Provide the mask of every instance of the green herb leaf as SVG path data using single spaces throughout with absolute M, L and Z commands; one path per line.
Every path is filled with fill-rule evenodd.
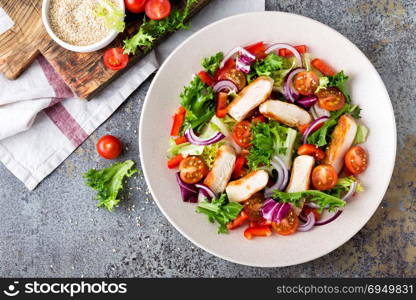
M 222 193 L 219 197 L 215 198 L 210 202 L 200 202 L 196 210 L 198 213 L 202 213 L 208 216 L 209 221 L 212 223 L 217 222 L 219 225 L 218 229 L 218 233 L 228 233 L 227 224 L 235 219 L 239 214 L 243 208 L 243 206 L 237 202 L 229 202 L 228 198 L 226 193 Z
M 212 76 L 213 76 L 215 72 L 219 67 L 224 57 L 224 56 L 223 52 L 219 52 L 213 56 L 205 58 L 202 60 L 201 65 L 203 66 L 207 73 L 208 73 Z
M 202 82 L 198 76 L 195 76 L 188 86 L 185 87 L 183 92 L 180 95 L 181 101 L 181 105 L 187 110 L 183 129 L 184 131 L 188 128 L 192 128 L 198 133 L 201 131 L 205 124 L 207 124 L 215 113 L 215 102 L 213 89 Z
M 90 169 L 87 173 L 83 174 L 85 180 L 85 184 L 98 192 L 96 197 L 99 202 L 97 205 L 99 207 L 104 207 L 111 212 L 113 209 L 120 201 L 117 197 L 119 192 L 123 187 L 123 181 L 125 177 L 130 177 L 138 171 L 136 168 L 133 168 L 135 163 L 131 159 L 121 163 L 116 163 L 109 168 L 105 168 L 101 170 Z
M 342 195 L 346 193 L 351 189 L 351 185 L 355 182 L 358 182 L 356 189 L 356 192 L 361 192 L 365 190 L 362 186 L 354 176 L 350 176 L 348 177 L 344 177 L 339 179 L 335 187 L 327 191 L 326 192 L 326 193 L 336 197 L 341 198 Z
M 274 200 L 286 203 L 291 203 L 297 207 L 300 207 L 302 199 L 307 199 L 308 201 L 316 203 L 319 207 L 318 211 L 322 212 L 324 208 L 328 207 L 328 211 L 333 211 L 337 208 L 345 206 L 346 202 L 339 198 L 325 193 L 320 191 L 314 190 L 306 190 L 308 191 L 290 193 L 275 191 L 273 194 L 273 198 Z
M 332 76 L 328 76 L 328 86 L 332 86 L 336 87 L 341 90 L 341 92 L 345 95 L 346 99 L 346 103 L 350 103 L 351 102 L 351 98 L 346 85 L 349 77 L 344 74 L 344 71 L 341 71 L 336 74 L 337 75 Z

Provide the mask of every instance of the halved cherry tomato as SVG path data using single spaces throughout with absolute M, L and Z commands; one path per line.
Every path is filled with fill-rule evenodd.
M 270 226 L 265 225 L 263 226 L 249 227 L 244 231 L 244 235 L 247 239 L 251 240 L 252 238 L 256 236 L 261 237 L 267 237 L 271 235 L 272 235 L 272 230 L 271 232 Z
M 317 221 L 320 219 L 321 215 L 316 208 L 312 208 L 305 205 L 302 210 L 302 214 L 305 216 L 307 216 L 312 212 L 314 214 L 315 218 L 316 222 Z
M 230 230 L 231 230 L 235 229 L 239 227 L 248 220 L 249 216 L 243 211 L 241 211 L 237 218 L 227 224 L 227 228 Z
M 234 167 L 234 169 L 232 174 L 232 178 L 237 179 L 243 177 L 246 173 L 246 171 L 244 169 L 244 165 L 246 165 L 247 161 L 247 160 L 244 156 L 240 155 L 239 155 L 236 160 Z
M 293 55 L 293 54 L 290 50 L 283 48 L 281 49 L 279 49 L 278 55 L 284 57 L 292 57 Z M 307 46 L 305 45 L 298 45 L 293 47 L 301 54 L 303 54 L 307 52 L 308 50 Z
M 348 150 L 348 151 L 345 156 L 345 162 L 346 166 L 350 172 L 356 175 L 359 174 L 363 173 L 366 169 L 368 165 L 368 155 L 366 150 L 359 146 L 355 146 Z
M 306 155 L 313 156 L 315 159 L 319 161 L 324 159 L 325 157 L 325 152 L 315 145 L 309 144 L 303 144 L 303 145 L 299 147 L 297 152 L 299 156 L 300 155 Z
M 169 16 L 171 9 L 171 4 L 169 0 L 147 0 L 146 4 L 145 5 L 145 10 L 146 14 L 150 19 L 155 20 L 160 20 L 165 18 Z
M 245 202 L 244 206 L 244 210 L 247 214 L 249 217 L 250 221 L 254 221 L 256 222 L 261 220 L 262 218 L 261 210 L 264 200 L 264 195 L 260 193 L 256 193 Z
M 345 104 L 345 97 L 343 93 L 336 87 L 328 87 L 326 88 L 320 89 L 316 95 L 318 98 L 318 102 L 320 107 L 329 111 L 333 111 L 341 109 Z
M 263 42 L 259 42 L 245 47 L 245 49 L 251 53 L 252 54 L 256 56 L 256 58 L 261 59 L 267 56 L 265 52 L 266 48 L 265 44 Z
M 178 136 L 179 134 L 185 118 L 186 110 L 181 105 L 176 111 L 174 116 L 173 117 L 173 122 L 171 130 L 171 136 Z
M 280 223 L 272 222 L 272 227 L 278 234 L 283 235 L 290 235 L 296 232 L 299 225 L 299 220 L 292 208 L 287 217 L 283 219 Z
M 220 80 L 221 77 L 224 77 L 224 73 L 225 74 L 230 70 L 234 68 L 235 68 L 236 64 L 234 59 L 230 58 L 225 62 L 223 67 L 216 70 L 215 75 L 214 73 L 214 78 L 216 81 Z
M 316 69 L 326 76 L 334 76 L 336 73 L 333 68 L 326 63 L 322 60 L 318 58 L 311 60 L 311 65 Z
M 308 96 L 313 94 L 319 85 L 319 79 L 317 75 L 312 71 L 304 71 L 295 75 L 294 82 L 294 88 L 302 95 Z
M 184 159 L 182 155 L 180 154 L 168 160 L 167 165 L 169 169 L 173 169 L 178 167 L 181 161 Z
M 249 147 L 252 140 L 251 127 L 251 123 L 247 121 L 240 121 L 242 122 L 237 123 L 234 128 L 232 134 L 233 138 L 238 145 L 244 148 L 248 148 Z
M 111 135 L 105 135 L 99 139 L 96 145 L 97 153 L 98 151 L 99 155 L 106 159 L 114 159 L 118 157 L 122 151 L 122 145 L 119 139 Z
M 263 123 L 266 122 L 266 118 L 263 115 L 260 115 L 253 117 L 251 121 L 252 122 L 255 124 L 259 124 L 257 123 L 261 122 Z
M 145 6 L 146 0 L 124 0 L 125 6 L 128 11 L 134 13 L 140 13 L 145 11 Z
M 216 115 L 219 118 L 224 118 L 226 115 L 228 111 L 227 109 L 228 103 L 227 104 L 228 98 L 228 94 L 223 92 L 219 92 L 217 95 Z
M 111 48 L 105 51 L 103 58 L 104 62 L 104 65 L 108 68 L 112 70 L 120 70 L 126 67 L 128 63 L 129 59 L 128 55 L 123 53 L 123 48 Z
M 226 72 L 225 72 L 218 76 L 218 80 L 228 80 L 232 81 L 237 87 L 239 91 L 240 90 L 243 89 L 246 85 L 246 77 L 243 72 L 240 71 L 235 68 L 231 68 L 231 69 Z
M 202 82 L 203 82 L 207 85 L 209 86 L 213 86 L 215 83 L 214 79 L 206 72 L 204 71 L 200 71 L 198 74 L 198 75 Z
M 312 181 L 312 185 L 318 190 L 328 190 L 334 187 L 338 181 L 338 177 L 337 173 L 335 169 L 332 165 L 326 164 L 321 164 L 314 168 L 314 169 L 311 176 Z
M 195 156 L 188 156 L 187 158 L 183 159 L 180 163 L 179 167 L 180 173 L 180 177 L 184 182 L 188 184 L 192 184 L 196 183 L 200 181 L 207 175 L 209 170 L 207 166 L 203 160 Z
M 177 145 L 179 145 L 187 142 L 187 138 L 184 136 L 182 136 L 175 139 L 176 146 Z

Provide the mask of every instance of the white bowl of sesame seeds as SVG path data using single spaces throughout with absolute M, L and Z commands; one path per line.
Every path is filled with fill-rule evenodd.
M 117 6 L 125 13 L 124 0 L 43 0 L 42 9 L 42 21 L 49 36 L 63 48 L 76 52 L 91 52 L 99 50 L 109 45 L 118 35 L 117 31 L 107 28 L 102 19 L 94 14 L 95 7 L 102 1 L 110 1 Z

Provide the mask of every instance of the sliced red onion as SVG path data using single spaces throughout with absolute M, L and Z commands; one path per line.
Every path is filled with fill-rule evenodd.
M 277 44 L 273 44 L 266 49 L 265 53 L 268 54 L 271 52 L 276 51 L 280 49 L 287 49 L 292 52 L 298 61 L 299 65 L 299 66 L 303 66 L 302 61 L 301 55 L 296 48 L 288 44 L 282 43 L 275 43 Z
M 224 57 L 219 67 L 219 68 L 223 68 L 226 62 L 231 58 L 237 53 L 240 51 L 241 47 L 237 47 L 233 49 L 228 52 Z
M 236 69 L 246 74 L 250 73 L 250 69 L 251 69 L 250 65 L 248 65 L 244 63 L 240 60 L 240 57 L 239 57 L 236 62 Z
M 342 212 L 342 210 L 337 210 L 334 214 L 326 219 L 317 221 L 316 223 L 315 221 L 315 226 L 318 226 L 325 225 L 333 221 L 337 218 L 339 217 L 339 216 Z
M 330 112 L 327 110 L 323 108 L 318 104 L 320 103 L 315 103 L 312 109 L 315 113 L 316 114 L 316 118 L 315 119 L 325 116 L 328 117 L 330 117 Z
M 216 92 L 220 92 L 225 90 L 229 92 L 232 91 L 237 92 L 238 90 L 237 86 L 231 81 L 229 80 L 222 80 L 217 82 L 216 82 L 214 86 L 213 87 L 213 91 Z
M 285 98 L 289 101 L 293 103 L 299 98 L 299 94 L 293 87 L 293 77 L 297 74 L 306 70 L 303 68 L 295 68 L 286 76 L 283 87 L 283 94 Z
M 307 96 L 302 98 L 298 100 L 297 99 L 297 104 L 298 104 L 305 108 L 305 109 L 309 109 L 311 107 L 318 101 L 318 99 L 317 97 L 313 95 L 314 96 Z
M 302 224 L 298 226 L 297 231 L 304 232 L 311 230 L 315 224 L 315 217 L 314 213 L 310 212 L 307 217 L 304 224 Z
M 180 188 L 182 199 L 185 202 L 189 202 L 194 203 L 198 202 L 198 191 L 194 185 L 184 183 L 180 177 L 180 172 L 177 172 L 176 174 L 176 178 Z
M 278 223 L 287 216 L 290 211 L 291 207 L 291 205 L 287 203 L 281 203 L 269 198 L 264 203 L 261 210 L 262 215 L 264 219 Z
M 303 135 L 303 144 L 307 144 L 307 140 L 309 136 L 316 127 L 320 124 L 325 122 L 330 118 L 323 116 L 325 117 L 321 117 L 313 121 L 310 125 L 305 131 Z
M 200 146 L 210 145 L 215 143 L 223 139 L 225 136 L 223 133 L 219 132 L 218 132 L 211 137 L 206 139 L 201 139 L 197 136 L 195 134 L 191 127 L 185 131 L 185 136 L 190 143 L 194 145 L 202 145 Z
M 199 188 L 200 190 L 205 195 L 210 198 L 215 198 L 216 196 L 216 194 L 207 186 L 203 184 L 195 184 L 195 187 Z
M 320 206 L 313 202 L 307 202 L 304 204 L 311 208 L 316 208 L 316 209 L 320 208 Z
M 278 174 L 278 178 L 275 184 L 265 190 L 265 196 L 267 197 L 271 197 L 274 191 L 277 190 L 282 191 L 286 188 L 289 178 L 289 172 L 286 166 L 282 160 L 281 158 L 276 155 L 272 158 L 271 163 L 271 164 Z
M 239 51 L 239 58 L 241 61 L 242 62 L 247 65 L 250 65 L 256 61 L 256 56 L 255 56 L 251 53 L 245 49 L 243 48 L 242 47 Z
M 350 199 L 356 190 L 358 184 L 355 180 L 351 185 L 350 189 L 342 198 L 342 200 L 346 201 Z

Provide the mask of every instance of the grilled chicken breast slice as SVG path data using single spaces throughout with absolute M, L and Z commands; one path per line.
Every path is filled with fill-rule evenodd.
M 291 174 L 290 181 L 286 189 L 286 192 L 300 192 L 308 190 L 310 185 L 310 181 L 311 173 L 315 163 L 315 159 L 311 156 L 307 155 L 301 155 L 296 157 L 293 163 Z M 305 200 L 300 201 L 301 207 L 297 207 L 293 205 L 294 212 L 299 215 L 302 209 Z
M 212 167 L 204 181 L 204 184 L 210 188 L 215 194 L 223 193 L 231 177 L 234 167 L 236 159 L 236 154 L 234 149 L 229 145 L 223 145 L 218 149 L 215 160 Z
M 231 182 L 226 186 L 226 191 L 229 201 L 239 202 L 244 201 L 248 199 L 257 192 L 261 190 L 266 187 L 267 183 L 268 183 L 269 175 L 266 171 L 262 170 L 254 171 L 239 179 Z
M 268 100 L 260 105 L 259 109 L 262 114 L 270 119 L 277 121 L 286 125 L 290 127 L 296 127 L 310 123 L 312 119 L 311 115 L 305 110 L 296 105 L 277 100 Z
M 269 77 L 265 76 L 260 76 L 241 91 L 233 100 L 228 107 L 228 114 L 232 117 L 239 122 L 243 120 L 249 113 L 263 102 L 268 99 L 271 94 L 273 87 L 274 80 Z
M 340 117 L 340 118 L 332 134 L 331 141 L 329 146 L 326 152 L 326 156 L 324 160 L 324 163 L 332 165 L 335 169 L 338 174 L 341 171 L 344 163 L 344 158 L 346 153 L 350 148 L 354 140 L 357 130 L 357 124 L 355 120 L 352 116 L 348 115 L 344 115 Z

